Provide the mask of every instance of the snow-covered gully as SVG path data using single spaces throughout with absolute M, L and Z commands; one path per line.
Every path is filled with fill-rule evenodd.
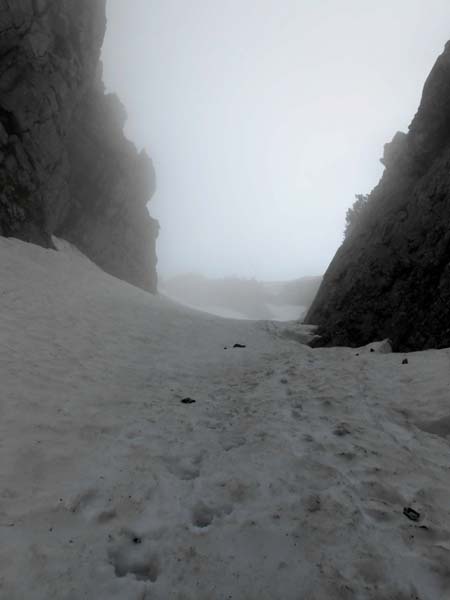
M 404 355 L 382 353 L 378 344 L 362 349 L 311 349 L 297 340 L 302 332 L 300 325 L 234 321 L 206 315 L 147 294 L 107 275 L 70 248 L 48 251 L 13 240 L 0 239 L 0 376 L 0 599 L 7 600 L 444 600 L 450 597 L 450 420 L 450 351 L 444 350 L 410 354 L 403 365 Z M 406 507 L 421 513 L 419 520 L 403 512 Z

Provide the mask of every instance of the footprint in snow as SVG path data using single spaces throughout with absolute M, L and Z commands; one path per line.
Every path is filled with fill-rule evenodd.
M 202 501 L 200 501 L 193 507 L 191 515 L 191 524 L 197 529 L 206 529 L 213 523 L 214 519 L 229 515 L 233 512 L 233 507 L 230 505 L 225 505 L 217 507 L 213 507 L 208 505 Z
M 176 457 L 164 457 L 163 460 L 168 471 L 177 478 L 183 481 L 189 481 L 197 479 L 200 475 L 200 469 L 203 457 L 200 455 L 193 459 L 187 459 Z
M 129 575 L 134 576 L 136 580 L 143 581 L 156 582 L 161 573 L 161 566 L 159 557 L 151 542 L 143 537 L 129 531 L 121 531 L 118 541 L 112 541 L 108 554 L 108 561 L 114 568 L 115 575 L 120 579 Z
M 351 431 L 349 427 L 346 423 L 341 423 L 333 430 L 333 434 L 339 437 L 343 437 L 351 434 Z
M 225 434 L 220 441 L 222 448 L 227 452 L 236 448 L 243 446 L 246 442 L 246 438 L 242 436 L 238 435 L 230 434 Z
M 112 498 L 102 496 L 96 488 L 91 488 L 80 493 L 67 501 L 67 507 L 73 514 L 80 515 L 90 521 L 95 521 L 102 525 L 116 518 L 117 514 L 116 510 L 112 504 Z

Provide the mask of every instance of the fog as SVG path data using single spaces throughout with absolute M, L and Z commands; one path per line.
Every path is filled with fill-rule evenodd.
M 243 279 L 236 277 L 228 277 L 212 279 L 201 275 L 187 273 L 167 279 L 160 283 L 160 291 L 165 295 L 185 305 L 213 314 L 223 317 L 237 319 L 288 321 L 302 319 L 313 300 L 321 282 L 321 277 L 306 277 L 286 282 L 263 282 L 252 279 Z
M 323 273 L 342 240 L 346 209 L 353 203 L 355 194 L 369 192 L 379 179 L 383 168 L 379 161 L 384 145 L 398 129 L 405 131 L 417 108 L 425 79 L 448 38 L 450 19 L 449 0 L 191 0 L 108 0 L 108 31 L 103 53 L 104 75 L 108 90 L 119 93 L 129 115 L 125 133 L 140 147 L 145 147 L 155 163 L 158 189 L 150 205 L 151 214 L 160 220 L 161 230 L 158 246 L 159 270 L 165 276 L 194 271 L 212 277 L 235 276 L 271 280 L 282 280 Z

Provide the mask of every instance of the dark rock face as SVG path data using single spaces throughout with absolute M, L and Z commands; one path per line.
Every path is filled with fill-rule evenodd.
M 0 0 L 0 235 L 15 237 L 47 247 L 53 247 L 51 235 L 58 235 L 73 243 L 107 272 L 153 292 L 157 286 L 155 244 L 159 225 L 148 215 L 146 204 L 154 191 L 154 174 L 151 162 L 144 153 L 139 154 L 122 132 L 126 114 L 116 97 L 104 93 L 100 72 L 100 52 L 106 27 L 105 0 Z
M 155 245 L 159 227 L 157 222 L 149 217 L 146 204 L 154 191 L 155 176 L 152 163 L 145 152 L 137 153 L 133 144 L 124 138 L 122 129 L 126 116 L 123 108 L 116 96 L 104 94 L 102 83 L 98 81 L 97 87 L 93 86 L 74 112 L 68 132 L 67 144 L 68 158 L 71 166 L 69 180 L 70 205 L 63 221 L 56 231 L 57 235 L 72 242 L 104 270 L 139 287 L 156 293 L 156 252 Z
M 450 41 L 433 69 L 425 85 L 421 104 L 407 134 L 397 133 L 392 142 L 386 145 L 383 159 L 386 169 L 380 182 L 370 195 L 364 214 L 340 248 L 327 271 L 318 294 L 305 321 L 319 325 L 320 343 L 327 345 L 363 345 L 377 339 L 391 338 L 395 350 L 412 350 L 450 346 Z

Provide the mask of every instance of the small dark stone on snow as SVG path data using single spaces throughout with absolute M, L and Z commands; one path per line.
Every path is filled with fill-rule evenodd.
M 410 363 L 409 362 L 407 358 L 406 358 L 402 361 L 402 365 L 406 365 Z
M 419 521 L 420 517 L 420 513 L 409 507 L 405 507 L 403 510 L 403 514 L 409 519 L 413 521 Z
M 186 404 L 193 404 L 197 401 L 191 398 L 185 398 L 181 400 L 181 403 Z
M 234 344 L 233 348 L 246 348 L 246 345 L 238 344 Z

